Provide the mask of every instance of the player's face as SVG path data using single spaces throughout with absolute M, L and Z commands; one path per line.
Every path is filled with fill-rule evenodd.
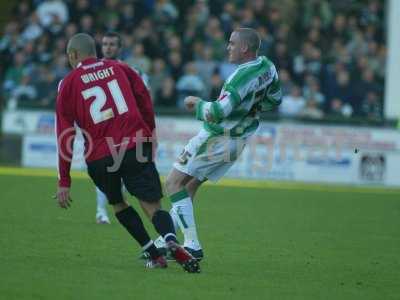
M 239 34 L 237 32 L 233 32 L 230 37 L 229 42 L 227 47 L 228 53 L 228 58 L 229 62 L 234 63 L 240 63 L 241 61 L 242 53 L 241 55 L 242 49 L 241 50 L 242 47 L 241 42 L 239 38 Z
M 102 42 L 102 52 L 103 56 L 107 59 L 117 59 L 119 55 L 120 51 L 120 49 L 118 39 L 117 37 L 103 37 Z

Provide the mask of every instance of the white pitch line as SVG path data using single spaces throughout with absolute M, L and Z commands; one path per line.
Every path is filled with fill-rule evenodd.
M 310 183 L 279 181 L 246 180 L 242 179 L 231 179 L 227 178 L 221 180 L 216 184 L 207 182 L 205 185 L 217 187 L 231 187 L 250 188 L 261 189 L 284 190 L 296 190 L 325 192 L 327 191 L 331 192 L 356 193 L 386 194 L 400 195 L 400 188 L 390 187 L 378 187 L 356 186 L 330 184 Z M 57 171 L 53 169 L 20 168 L 17 167 L 0 167 L 0 175 L 36 177 L 50 177 L 57 178 Z M 89 177 L 85 171 L 71 171 L 71 177 L 74 179 L 89 179 Z

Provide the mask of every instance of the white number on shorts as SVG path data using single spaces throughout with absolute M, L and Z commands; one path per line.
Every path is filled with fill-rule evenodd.
M 114 117 L 114 113 L 111 107 L 105 110 L 102 110 L 106 102 L 107 97 L 103 89 L 98 86 L 94 86 L 81 92 L 85 100 L 87 100 L 93 97 L 95 98 L 90 107 L 90 112 L 94 125 Z M 127 112 L 128 108 L 122 92 L 116 79 L 115 79 L 107 83 L 109 89 L 113 100 L 115 104 L 120 115 Z

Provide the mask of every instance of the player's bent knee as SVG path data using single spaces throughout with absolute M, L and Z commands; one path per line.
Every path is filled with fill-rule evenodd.
M 191 179 L 191 177 L 178 171 L 174 168 L 173 170 L 167 177 L 165 184 L 166 190 L 168 195 L 170 195 L 180 191 L 185 188 L 186 183 Z
M 125 201 L 121 202 L 113 204 L 112 204 L 114 212 L 117 213 L 129 207 L 129 204 Z
M 140 204 L 145 212 L 150 218 L 151 219 L 154 213 L 159 210 L 161 209 L 161 201 L 151 201 L 153 202 L 146 201 L 142 201 L 141 199 Z

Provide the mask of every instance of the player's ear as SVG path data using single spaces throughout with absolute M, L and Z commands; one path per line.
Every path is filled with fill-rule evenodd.
M 72 53 L 72 57 L 75 61 L 79 59 L 78 58 L 79 55 L 77 50 L 72 50 L 71 55 Z
M 245 42 L 241 42 L 241 51 L 244 53 L 246 53 L 248 50 L 249 49 L 248 44 L 244 43 Z
M 72 68 L 75 68 L 76 63 L 78 59 L 78 54 L 76 50 L 72 49 L 70 49 L 67 53 L 69 62 Z

